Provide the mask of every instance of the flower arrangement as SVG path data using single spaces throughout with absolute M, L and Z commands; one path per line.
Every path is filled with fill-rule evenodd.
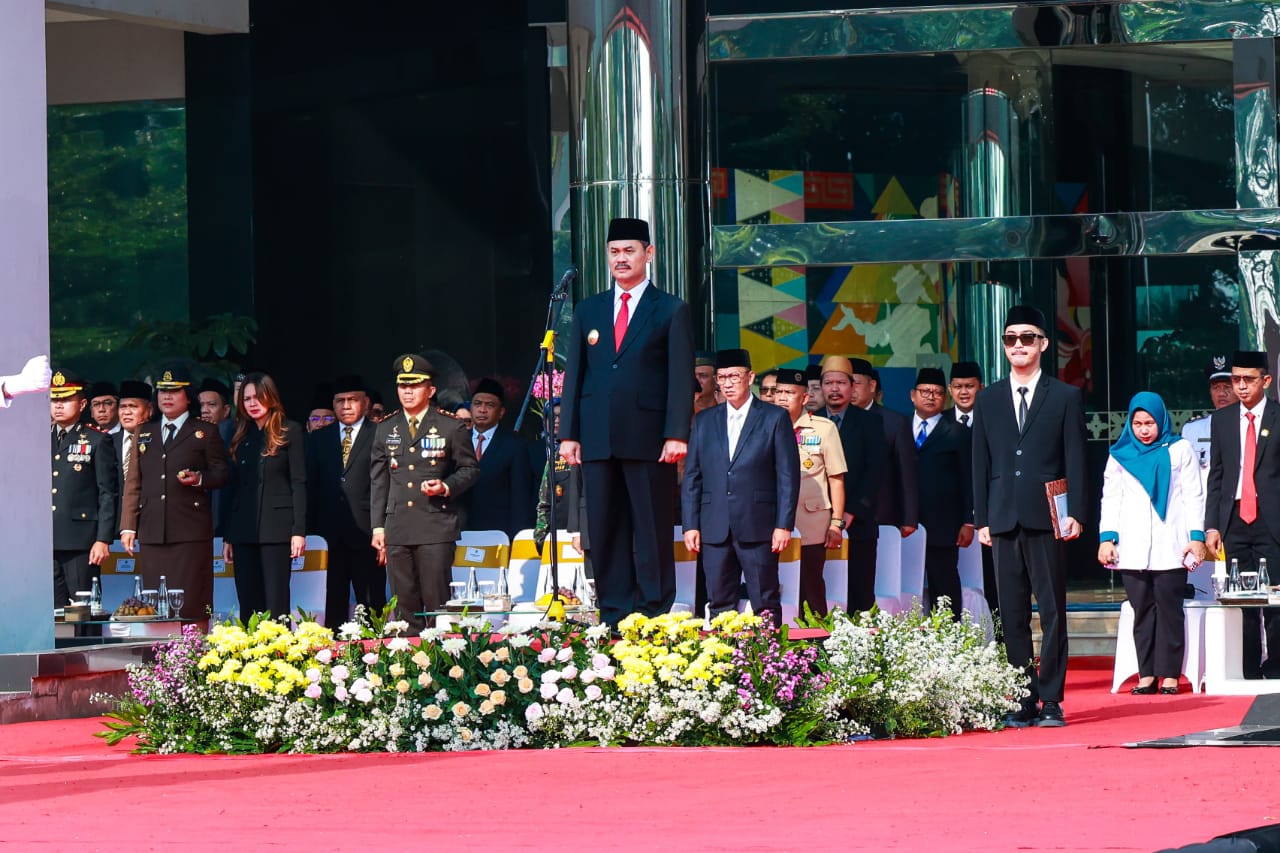
M 539 373 L 534 382 L 532 393 L 533 397 L 539 400 L 545 401 L 562 398 L 565 375 L 563 370 L 553 368 L 550 383 L 545 373 Z
M 448 631 L 430 628 L 417 637 L 406 637 L 407 623 L 366 615 L 341 627 L 338 637 L 311 620 L 293 626 L 257 615 L 246 625 L 224 622 L 204 637 L 189 626 L 180 639 L 157 645 L 153 663 L 129 667 L 129 694 L 110 698 L 109 727 L 99 734 L 113 745 L 131 737 L 142 752 L 292 752 L 474 750 L 581 744 L 815 744 L 861 734 L 922 736 L 998 727 L 1000 718 L 1024 694 L 1026 677 L 1006 664 L 1001 647 L 983 644 L 979 627 L 950 621 L 949 611 L 926 616 L 918 611 L 900 617 L 882 613 L 830 616 L 828 640 L 820 644 L 793 641 L 787 631 L 749 613 L 725 613 L 708 623 L 686 614 L 626 618 L 618 627 L 622 639 L 610 644 L 610 627 L 542 622 L 528 630 L 492 630 L 485 620 L 465 613 Z

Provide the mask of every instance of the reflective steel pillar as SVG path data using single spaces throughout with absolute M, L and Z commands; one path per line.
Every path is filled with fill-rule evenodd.
M 1236 196 L 1239 209 L 1278 207 L 1277 171 L 1275 42 L 1270 38 L 1233 39 Z M 1243 348 L 1265 350 L 1273 356 L 1280 355 L 1280 271 L 1277 267 L 1277 251 L 1265 250 L 1240 253 L 1238 257 L 1241 291 L 1240 341 Z
M 583 272 L 576 282 L 578 297 L 605 290 L 609 285 L 605 259 L 605 238 L 608 221 L 615 216 L 634 216 L 650 222 L 656 254 L 650 273 L 657 286 L 688 299 L 692 272 L 690 231 L 702 232 L 702 222 L 690 222 L 690 210 L 702 210 L 705 184 L 701 164 L 691 164 L 688 154 L 688 92 L 685 0 L 568 0 L 570 105 L 572 113 L 570 189 L 573 215 L 574 255 Z
M 1009 95 L 989 85 L 972 89 L 963 99 L 962 127 L 963 143 L 960 156 L 961 215 L 971 219 L 1017 215 L 1016 171 L 1012 163 L 1017 137 L 1017 118 Z M 977 361 L 988 384 L 1008 373 L 999 338 L 1004 317 L 1013 301 L 1013 286 L 991 279 L 982 268 L 985 264 L 963 264 L 957 269 L 960 282 L 961 359 Z M 989 81 L 993 69 L 970 66 L 970 81 L 981 78 L 984 83 Z

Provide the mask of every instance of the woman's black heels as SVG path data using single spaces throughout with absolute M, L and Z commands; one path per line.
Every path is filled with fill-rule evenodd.
M 1176 684 L 1172 685 L 1162 685 L 1159 689 L 1159 693 L 1163 695 L 1177 695 L 1179 692 L 1179 686 Z
M 1131 689 L 1131 695 L 1153 695 L 1157 693 L 1157 686 L 1154 680 L 1150 684 L 1144 685 L 1138 685 Z

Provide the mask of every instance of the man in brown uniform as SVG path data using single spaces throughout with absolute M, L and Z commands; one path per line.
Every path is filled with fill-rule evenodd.
M 801 478 L 795 523 L 801 534 L 799 606 L 802 615 L 806 603 L 814 614 L 826 616 L 827 600 L 824 572 L 827 549 L 841 547 L 845 499 L 844 478 L 847 468 L 840 435 L 833 421 L 805 411 L 808 393 L 805 371 L 785 369 L 777 372 L 775 403 L 789 412 L 795 430 L 801 465 Z
M 139 425 L 130 444 L 121 519 L 121 542 L 130 555 L 140 542 L 146 549 L 138 564 L 146 587 L 157 588 L 160 575 L 166 575 L 168 589 L 185 589 L 185 605 L 200 620 L 213 609 L 213 524 L 209 492 L 226 484 L 228 471 L 225 448 L 216 427 L 193 416 L 196 404 L 189 374 L 183 367 L 166 368 L 155 385 L 161 421 Z

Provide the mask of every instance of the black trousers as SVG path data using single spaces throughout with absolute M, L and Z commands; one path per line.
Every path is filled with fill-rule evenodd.
M 1178 678 L 1182 670 L 1185 641 L 1185 616 L 1183 608 L 1184 594 L 1188 571 L 1182 567 L 1173 570 L 1147 571 L 1120 571 L 1127 597 L 1134 611 L 1133 635 L 1141 677 Z
M 1027 672 L 1030 677 L 1030 697 L 1024 701 L 1029 704 L 1040 700 L 1058 702 L 1063 698 L 1068 650 L 1065 592 L 1065 550 L 1063 542 L 1055 539 L 1052 532 L 1017 527 L 1013 531 L 993 535 L 993 548 L 1006 652 L 1010 664 Z M 1031 598 L 1033 593 L 1039 608 L 1042 637 L 1039 671 L 1035 666 L 1031 624 Z
M 1242 672 L 1246 678 L 1280 677 L 1280 608 L 1266 606 L 1259 617 L 1254 608 L 1246 608 L 1243 613 L 1242 649 Z M 1269 576 L 1280 564 L 1280 543 L 1268 525 L 1265 512 L 1260 511 L 1252 524 L 1247 524 L 1239 517 L 1239 501 L 1233 504 L 1231 518 L 1223 541 L 1227 560 L 1237 559 L 1241 571 L 1256 571 L 1258 558 L 1267 559 Z M 1261 662 L 1262 641 L 1264 626 L 1268 659 L 1264 667 Z
M 775 626 L 780 625 L 781 615 L 780 587 L 778 566 L 780 554 L 771 551 L 771 541 L 755 542 L 738 541 L 732 534 L 726 542 L 717 544 L 702 543 L 707 580 L 707 592 L 713 618 L 723 612 L 736 610 L 739 599 L 741 581 L 745 580 L 752 609 L 758 615 L 771 614 Z
M 100 577 L 101 570 L 99 566 L 92 566 L 89 562 L 89 550 L 53 550 L 54 608 L 65 607 L 78 591 L 91 591 L 93 578 Z
M 363 605 L 372 613 L 380 613 L 387 603 L 386 584 L 386 569 L 378 564 L 377 553 L 370 545 L 353 547 L 331 545 L 328 554 L 325 607 L 325 625 L 335 631 L 350 618 L 350 601 L 353 590 L 357 604 Z
M 998 614 L 999 609 L 998 592 L 998 585 L 995 572 L 993 552 L 993 547 L 979 545 L 982 558 L 983 572 L 983 587 L 984 597 L 990 610 L 994 624 L 999 625 Z M 998 630 L 997 634 L 999 635 L 1003 632 Z
M 959 546 L 953 544 L 948 546 L 927 546 L 925 550 L 924 566 L 928 589 L 930 612 L 936 610 L 940 596 L 947 596 L 954 619 L 958 621 L 963 611 L 963 594 L 958 569 Z
M 455 546 L 453 542 L 416 545 L 387 545 L 387 571 L 392 594 L 397 597 L 396 618 L 408 622 L 412 633 L 420 633 L 427 625 L 423 612 L 439 610 L 448 599 Z
M 870 610 L 875 604 L 875 586 L 878 539 L 873 537 L 868 539 L 848 539 L 848 594 L 847 611 L 851 613 Z
M 704 558 L 704 552 L 700 550 L 696 555 L 695 572 L 695 590 L 693 612 L 697 617 L 706 617 L 706 606 L 709 600 L 707 593 L 707 581 Z
M 806 602 L 814 615 L 827 616 L 827 591 L 824 576 L 826 553 L 825 543 L 815 543 L 801 546 L 800 553 L 799 597 L 798 614 L 803 617 Z
M 655 462 L 611 458 L 605 460 L 587 461 L 582 464 L 584 488 L 590 502 L 587 520 L 590 544 L 602 622 L 614 626 L 634 611 L 652 617 L 668 612 L 675 600 L 675 581 L 673 527 L 676 470 L 674 465 Z
M 254 613 L 267 612 L 278 618 L 287 617 L 291 611 L 290 583 L 291 577 L 290 543 L 233 543 L 234 577 L 241 620 L 246 622 Z

